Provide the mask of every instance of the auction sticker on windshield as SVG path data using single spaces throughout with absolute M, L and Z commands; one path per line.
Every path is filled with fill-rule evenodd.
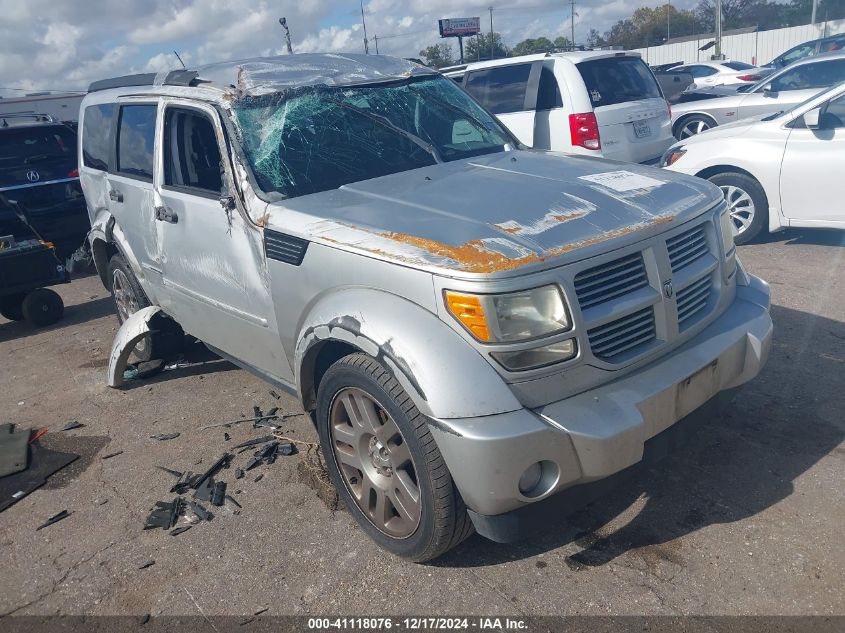
M 624 170 L 616 171 L 584 176 L 580 176 L 579 179 L 595 183 L 619 192 L 625 192 L 640 189 L 654 188 L 665 184 L 663 181 Z

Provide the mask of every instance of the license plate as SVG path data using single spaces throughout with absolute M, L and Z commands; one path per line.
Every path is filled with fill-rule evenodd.
M 651 129 L 649 124 L 645 121 L 639 120 L 641 121 L 633 121 L 633 125 L 635 136 L 638 138 L 643 138 L 651 135 Z

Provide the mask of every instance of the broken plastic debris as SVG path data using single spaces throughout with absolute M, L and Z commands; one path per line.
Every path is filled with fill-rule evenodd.
M 253 446 L 264 443 L 274 441 L 274 435 L 269 435 L 267 436 L 263 436 L 246 441 L 239 444 L 233 447 L 235 449 Z
M 185 532 L 193 526 L 189 524 L 187 525 L 181 526 L 174 529 L 170 531 L 170 535 L 172 536 L 176 536 Z
M 254 482 L 256 482 L 256 483 L 261 480 L 264 476 L 263 472 L 254 478 Z
M 176 522 L 184 506 L 184 500 L 180 497 L 176 497 L 171 503 L 165 502 L 157 501 L 152 511 L 145 521 L 144 530 L 156 528 L 170 529 Z
M 195 501 L 192 501 L 189 506 L 191 510 L 200 520 L 209 521 L 213 518 L 212 512 L 210 512 L 199 503 Z
M 37 526 L 36 531 L 40 530 L 56 523 L 70 516 L 70 514 L 66 509 L 47 519 L 47 521 L 38 527 Z
M 159 434 L 150 436 L 151 439 L 155 439 L 161 441 L 163 441 L 178 438 L 180 435 L 180 433 L 176 432 L 175 433 L 163 434 Z
M 215 484 L 213 491 L 211 500 L 211 504 L 215 506 L 222 506 L 224 501 L 226 490 L 226 482 L 220 481 Z
M 244 477 L 244 473 L 243 469 L 239 468 L 237 468 L 234 473 L 235 479 L 240 479 Z
M 85 425 L 81 423 L 76 420 L 72 420 L 67 422 L 60 430 L 65 431 L 83 427 Z
M 123 453 L 125 451 L 121 450 L 116 452 L 108 454 L 102 457 L 102 460 L 106 460 L 117 456 Z
M 145 569 L 155 564 L 155 560 L 151 559 L 148 559 L 140 565 L 139 565 L 138 569 L 141 570 Z

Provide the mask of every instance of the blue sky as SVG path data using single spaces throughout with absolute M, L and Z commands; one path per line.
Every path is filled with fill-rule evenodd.
M 165 70 L 179 65 L 172 51 L 177 50 L 189 66 L 224 60 L 284 53 L 283 33 L 277 18 L 285 16 L 290 27 L 295 52 L 363 52 L 363 36 L 358 0 L 300 0 L 296 2 L 271 0 L 0 0 L 0 96 L 18 96 L 28 90 L 55 89 L 83 89 L 93 80 L 134 72 Z M 380 36 L 379 53 L 415 57 L 423 47 L 440 42 L 437 30 L 438 18 L 481 16 L 483 29 L 488 30 L 490 0 L 463 2 L 459 0 L 368 0 L 364 3 L 369 37 Z M 494 0 L 494 26 L 510 46 L 527 37 L 569 35 L 569 7 L 565 0 Z M 628 0 L 582 0 L 577 4 L 576 39 L 582 42 L 591 27 L 604 31 L 617 20 L 629 16 L 637 6 L 656 6 L 662 2 L 633 3 Z M 675 0 L 673 6 L 692 7 L 697 0 Z

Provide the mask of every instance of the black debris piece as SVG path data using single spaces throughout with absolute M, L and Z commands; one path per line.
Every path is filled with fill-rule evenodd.
M 254 482 L 259 482 L 264 476 L 263 472 L 254 478 Z
M 155 439 L 160 441 L 164 441 L 174 439 L 179 437 L 181 433 L 175 432 L 176 433 L 163 434 L 159 434 L 150 436 L 151 439 Z
M 273 441 L 275 439 L 273 435 L 266 435 L 243 442 L 233 447 L 235 449 L 254 446 L 264 443 Z
M 212 505 L 219 507 L 223 505 L 226 491 L 226 482 L 220 481 L 215 484 L 211 500 Z
M 185 532 L 189 530 L 189 529 L 193 526 L 189 524 L 187 525 L 181 526 L 174 529 L 170 531 L 170 535 L 172 536 L 176 536 Z
M 269 609 L 269 607 L 264 607 L 255 611 L 253 615 L 256 616 L 260 615 L 263 613 L 267 612 Z
M 263 413 L 260 407 L 256 406 L 253 406 L 253 413 L 254 417 L 259 418 L 263 417 Z
M 76 454 L 53 451 L 42 446 L 38 441 L 29 445 L 29 463 L 26 469 L 0 478 L 0 511 L 4 510 L 43 485 L 51 475 L 64 468 L 80 457 Z
M 235 479 L 240 479 L 244 477 L 244 473 L 243 469 L 239 468 L 237 468 L 234 473 Z
M 160 466 L 155 467 L 159 469 L 178 478 L 182 478 L 183 474 L 182 472 Z
M 47 519 L 47 521 L 38 527 L 37 526 L 36 531 L 40 530 L 56 523 L 70 516 L 70 514 L 66 509 Z
M 275 417 L 279 410 L 279 407 L 273 407 L 266 413 L 266 417 Z
M 225 499 L 229 501 L 234 505 L 239 508 L 242 508 L 241 504 L 240 504 L 231 496 L 227 494 L 226 496 L 225 494 Z
M 230 441 L 231 437 L 227 432 L 224 432 L 224 441 Z
M 207 471 L 194 483 L 193 487 L 196 488 L 213 476 L 220 470 L 225 467 L 228 467 L 229 463 L 234 456 L 233 454 L 228 453 L 224 453 L 221 457 L 217 459 Z
M 281 454 L 283 456 L 291 456 L 297 454 L 298 450 L 295 444 L 291 442 L 287 442 L 285 443 L 281 443 L 278 448 L 277 454 Z
M 60 430 L 63 431 L 67 431 L 79 428 L 86 426 L 76 420 L 72 420 L 67 422 Z
M 138 569 L 141 570 L 148 568 L 155 564 L 155 560 L 151 559 L 149 559 L 140 565 L 139 565 Z
M 124 450 L 121 450 L 116 452 L 108 454 L 102 457 L 102 460 L 105 460 L 110 459 L 119 455 L 123 454 Z
M 282 399 L 281 398 L 281 396 L 275 391 L 271 389 L 269 392 L 269 395 L 275 399 L 278 400 Z
M 144 525 L 144 530 L 156 528 L 169 529 L 175 524 L 184 506 L 184 500 L 180 497 L 176 497 L 171 503 L 165 502 L 157 501 L 153 509 L 147 518 Z
M 187 471 L 183 474 L 180 474 L 179 480 L 171 487 L 170 492 L 178 494 L 185 494 L 192 486 L 194 475 L 191 471 Z
M 149 622 L 151 618 L 151 614 L 145 614 L 139 618 L 139 625 L 143 626 Z
M 215 484 L 213 478 L 208 478 L 194 491 L 193 498 L 196 499 L 209 502 L 212 501 L 212 496 Z
M 204 507 L 199 503 L 195 501 L 192 501 L 189 506 L 191 510 L 200 520 L 209 521 L 213 518 L 213 514 L 211 513 Z
M 247 464 L 243 470 L 248 471 L 256 467 L 262 463 L 262 459 L 258 457 L 253 457 Z
M 250 623 L 254 621 L 256 619 L 253 617 L 247 617 L 239 622 L 239 625 L 242 626 Z

